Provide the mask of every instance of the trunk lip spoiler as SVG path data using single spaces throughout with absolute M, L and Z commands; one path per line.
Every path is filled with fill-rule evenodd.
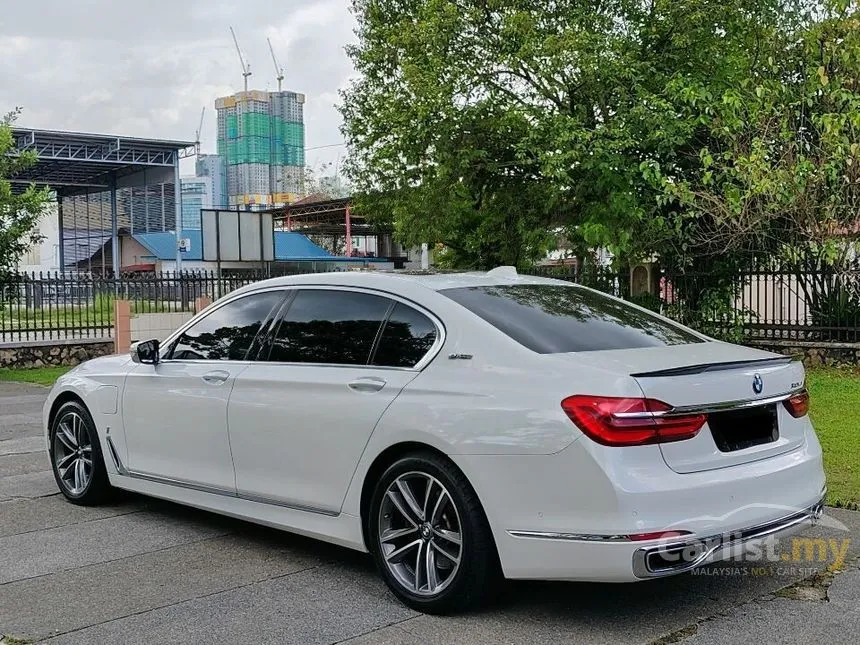
M 780 403 L 806 391 L 806 387 L 800 387 L 784 393 L 768 397 L 756 399 L 748 399 L 674 407 L 666 411 L 624 412 L 613 413 L 612 416 L 619 419 L 656 418 L 661 418 L 690 415 L 705 414 L 765 406 Z
M 676 376 L 698 374 L 713 371 L 719 371 L 742 368 L 746 366 L 759 367 L 782 365 L 803 361 L 801 355 L 773 357 L 758 359 L 749 359 L 745 360 L 698 364 L 630 374 L 632 378 L 644 378 Z

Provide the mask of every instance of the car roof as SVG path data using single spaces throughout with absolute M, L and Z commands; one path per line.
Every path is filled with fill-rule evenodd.
M 486 272 L 445 273 L 445 272 L 381 270 L 329 272 L 303 274 L 273 278 L 247 285 L 233 293 L 242 292 L 277 286 L 322 285 L 365 287 L 396 290 L 411 285 L 422 287 L 435 291 L 465 287 L 513 285 L 522 284 L 545 284 L 568 285 L 572 283 L 559 280 L 534 276 L 516 274 L 513 270 L 502 271 L 497 269 Z

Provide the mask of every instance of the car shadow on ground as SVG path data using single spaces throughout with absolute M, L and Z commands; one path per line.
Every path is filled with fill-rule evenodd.
M 804 575 L 777 575 L 774 571 L 764 572 L 761 564 L 730 561 L 709 567 L 703 571 L 643 582 L 614 584 L 604 583 L 528 581 L 504 581 L 493 603 L 471 614 L 484 615 L 510 614 L 531 621 L 581 622 L 597 625 L 607 621 L 616 622 L 625 618 L 638 621 L 640 626 L 665 624 L 667 614 L 713 615 L 745 601 L 764 596 L 792 583 Z M 123 493 L 122 500 L 174 521 L 179 520 L 222 530 L 260 547 L 287 552 L 290 556 L 311 559 L 344 571 L 346 581 L 358 576 L 378 577 L 372 558 L 367 554 L 284 531 L 180 505 L 172 502 Z

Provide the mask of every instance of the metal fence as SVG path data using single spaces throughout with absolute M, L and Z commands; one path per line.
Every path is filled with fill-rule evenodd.
M 0 283 L 0 343 L 47 340 L 108 338 L 113 335 L 114 303 L 117 299 L 130 300 L 132 314 L 192 312 L 197 298 L 206 297 L 214 300 L 244 285 L 269 277 L 259 272 L 245 272 L 218 275 L 214 272 L 201 272 L 129 275 L 116 278 L 74 273 L 49 273 L 19 274 Z
M 626 297 L 628 293 L 628 280 L 625 272 L 620 272 L 603 265 L 592 264 L 583 266 L 570 265 L 560 266 L 539 266 L 531 267 L 519 272 L 529 275 L 559 279 L 584 285 L 618 297 Z
M 854 268 L 838 270 L 832 267 L 807 267 L 799 270 L 778 266 L 754 267 L 739 272 L 728 281 L 715 287 L 713 276 L 696 273 L 662 277 L 660 298 L 662 309 L 669 316 L 712 335 L 733 340 L 760 340 L 807 341 L 819 343 L 860 342 L 860 269 Z
M 629 297 L 629 274 L 598 265 L 580 267 L 570 266 L 533 267 L 522 272 L 576 282 L 633 301 L 717 337 L 740 342 L 756 340 L 801 340 L 819 342 L 860 342 L 860 268 L 838 271 L 831 268 L 811 268 L 799 271 L 770 266 L 741 271 L 716 285 L 712 274 L 660 275 L 658 293 Z M 0 284 L 0 343 L 61 339 L 108 338 L 112 335 L 115 299 L 131 300 L 132 314 L 193 312 L 197 297 L 216 299 L 242 286 L 270 276 L 251 271 L 222 274 L 202 272 L 127 275 L 113 278 L 87 274 L 63 273 L 20 274 Z
M 619 297 L 624 297 L 715 337 L 739 342 L 775 340 L 780 341 L 807 341 L 819 343 L 860 342 L 860 264 L 838 269 L 830 266 L 787 266 L 772 262 L 763 262 L 757 265 L 752 263 L 727 279 L 717 279 L 711 273 L 681 273 L 661 272 L 655 293 L 630 297 L 629 292 L 629 274 L 625 271 L 617 272 L 606 266 L 564 267 L 536 267 L 525 272 L 530 274 L 573 281 Z

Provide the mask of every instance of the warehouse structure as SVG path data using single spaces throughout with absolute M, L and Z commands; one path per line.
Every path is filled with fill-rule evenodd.
M 41 187 L 46 186 L 55 191 L 58 203 L 59 245 L 59 264 L 61 268 L 76 267 L 83 260 L 88 260 L 109 241 L 116 248 L 120 232 L 134 234 L 181 230 L 181 199 L 176 190 L 179 179 L 179 158 L 195 154 L 195 144 L 191 142 L 124 137 L 112 135 L 18 128 L 12 128 L 16 147 L 12 155 L 27 150 L 38 154 L 38 163 L 9 179 L 16 190 L 21 190 L 31 183 Z M 90 270 L 118 274 L 120 267 L 116 254 L 107 264 L 103 254 L 101 267 L 89 266 Z M 176 248 L 176 263 L 181 266 L 181 256 Z

